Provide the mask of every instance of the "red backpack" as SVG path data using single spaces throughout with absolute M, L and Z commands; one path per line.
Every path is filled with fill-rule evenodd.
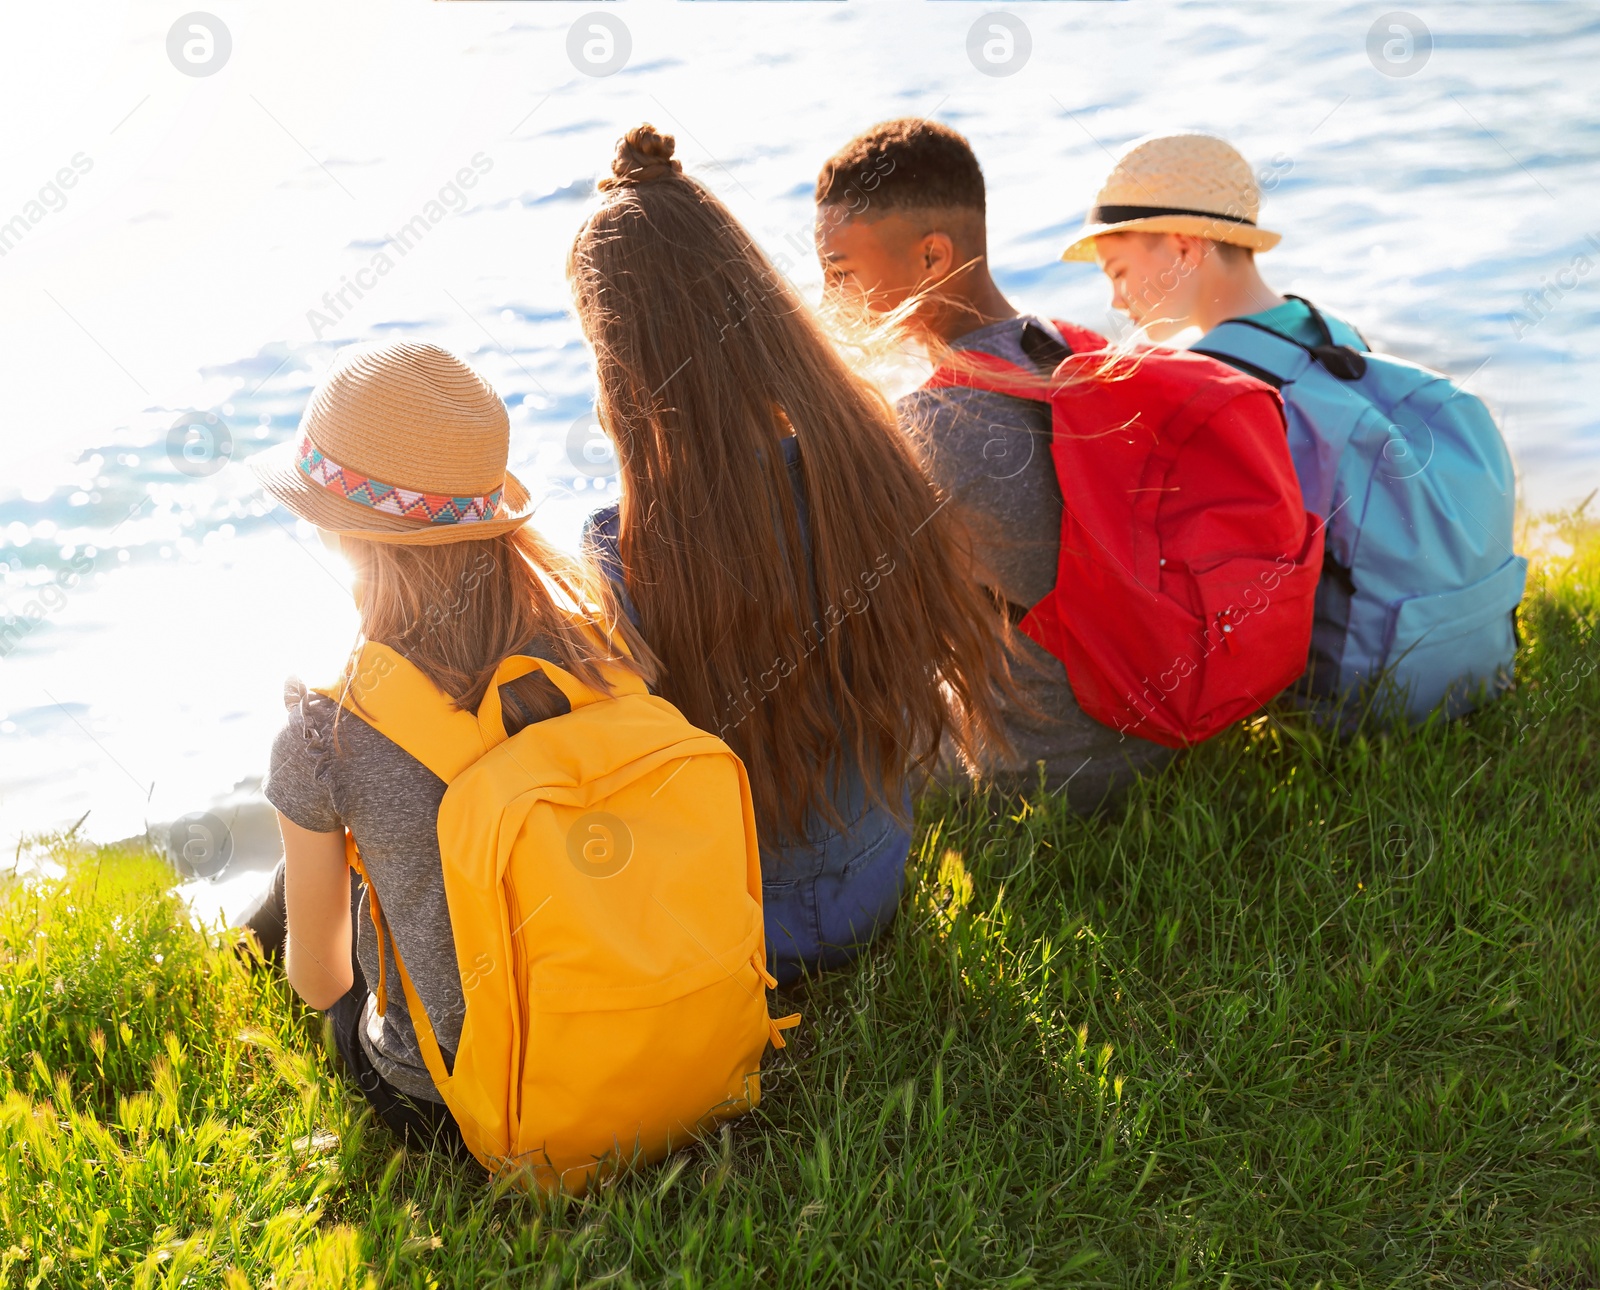
M 1057 585 L 1023 619 L 1020 630 L 1062 661 L 1080 707 L 1098 722 L 1171 748 L 1200 742 L 1260 708 L 1303 674 L 1307 664 L 1314 596 L 1322 564 L 1323 525 L 1305 510 L 1288 446 L 1282 402 L 1272 387 L 1206 356 L 1157 348 L 1114 356 L 1105 338 L 1084 328 L 1055 323 L 1070 350 L 1048 379 L 981 352 L 963 352 L 963 368 L 940 368 L 924 388 L 968 387 L 1048 402 L 1053 410 L 1052 453 L 1064 503 Z

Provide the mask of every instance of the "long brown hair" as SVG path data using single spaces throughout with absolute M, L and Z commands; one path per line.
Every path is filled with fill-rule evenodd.
M 614 591 L 598 572 L 553 550 L 534 530 L 525 527 L 492 538 L 440 545 L 399 545 L 341 537 L 341 548 L 354 567 L 362 638 L 390 646 L 411 662 L 462 709 L 476 712 L 501 660 L 536 646 L 540 654 L 598 690 L 608 689 L 598 664 L 613 661 L 652 680 L 656 660 L 618 609 Z M 564 710 L 559 692 L 537 672 L 508 685 L 524 723 Z M 344 685 L 351 684 L 360 647 L 346 665 Z
M 616 444 L 622 482 L 620 552 L 627 585 L 663 670 L 658 688 L 692 721 L 727 740 L 748 768 L 760 827 L 775 838 L 799 839 L 810 811 L 837 825 L 830 772 L 852 757 L 873 799 L 897 809 L 913 766 L 932 763 L 947 732 L 969 760 L 1004 743 L 996 688 L 1008 684 L 1004 620 L 972 578 L 965 534 L 929 480 L 881 392 L 850 370 L 808 309 L 727 208 L 673 159 L 673 141 L 646 124 L 620 141 L 602 204 L 579 231 L 567 265 L 579 319 L 597 358 L 599 420 Z M 795 436 L 808 515 L 806 536 L 782 445 Z

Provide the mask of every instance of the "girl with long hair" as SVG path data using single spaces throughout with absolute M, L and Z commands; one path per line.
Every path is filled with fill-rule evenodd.
M 970 575 L 965 535 L 926 476 L 881 392 L 849 369 L 809 310 L 723 203 L 680 167 L 671 138 L 644 124 L 620 140 L 599 207 L 579 230 L 567 266 L 580 324 L 595 355 L 598 421 L 617 447 L 622 501 L 591 518 L 589 546 L 625 592 L 626 606 L 662 666 L 657 689 L 695 724 L 726 739 L 748 768 L 760 835 L 769 964 L 780 981 L 847 962 L 893 920 L 910 843 L 910 789 L 948 740 L 969 757 L 1002 740 L 995 695 L 1006 683 L 1006 624 Z

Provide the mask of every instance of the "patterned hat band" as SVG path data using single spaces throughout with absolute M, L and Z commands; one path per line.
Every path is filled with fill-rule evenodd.
M 296 464 L 302 475 L 325 490 L 344 499 L 393 516 L 422 520 L 439 525 L 477 522 L 494 518 L 503 494 L 503 487 L 483 496 L 455 496 L 410 490 L 375 480 L 339 465 L 302 435 L 296 456 Z

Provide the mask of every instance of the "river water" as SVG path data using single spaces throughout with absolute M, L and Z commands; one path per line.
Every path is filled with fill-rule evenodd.
M 589 408 L 590 369 L 563 287 L 563 257 L 619 133 L 645 118 L 676 134 L 684 163 L 724 196 L 800 286 L 814 293 L 809 194 L 819 162 L 859 128 L 890 116 L 930 114 L 966 132 L 986 167 L 998 280 L 1020 305 L 1102 327 L 1115 326 L 1097 270 L 1056 258 L 1120 146 L 1150 130 L 1203 127 L 1231 137 L 1258 168 L 1267 195 L 1262 220 L 1286 237 L 1261 263 L 1275 286 L 1309 296 L 1357 322 L 1374 344 L 1465 378 L 1501 415 L 1529 511 L 1576 504 L 1600 483 L 1600 389 L 1593 341 L 1600 275 L 1600 135 L 1594 69 L 1600 62 L 1600 15 L 1587 3 L 1431 4 L 1414 11 L 1432 44 L 1395 29 L 1381 4 L 1021 3 L 1011 8 L 1027 58 L 1003 76 L 968 53 L 983 4 L 897 0 L 806 3 L 434 4 L 382 0 L 382 4 L 228 4 L 228 61 L 208 76 L 184 75 L 167 54 L 175 6 L 111 3 L 7 15 L 0 55 L 0 111 L 11 126 L 0 194 L 0 435 L 0 569 L 11 632 L 0 660 L 0 842 L 84 819 L 84 835 L 111 840 L 210 806 L 236 825 L 238 857 L 213 890 L 227 904 L 271 845 L 251 791 L 279 721 L 284 676 L 332 677 L 355 631 L 343 570 L 304 526 L 264 504 L 239 460 L 292 434 L 309 392 L 340 344 L 389 336 L 428 336 L 484 370 L 511 407 L 514 466 L 544 499 L 537 522 L 563 543 L 616 486 L 574 465 L 568 439 Z M 626 64 L 608 76 L 585 75 L 568 55 L 569 29 L 593 12 L 626 28 Z M 168 454 L 168 428 L 192 411 L 212 414 L 232 449 L 226 465 Z

